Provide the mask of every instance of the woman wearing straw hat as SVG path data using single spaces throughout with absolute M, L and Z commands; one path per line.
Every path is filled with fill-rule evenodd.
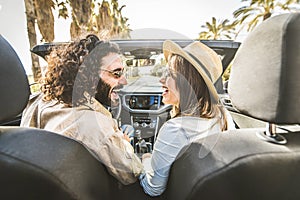
M 162 95 L 164 103 L 174 105 L 171 114 L 172 118 L 163 125 L 158 134 L 152 154 L 144 154 L 143 159 L 143 163 L 145 172 L 140 176 L 140 182 L 145 192 L 151 196 L 159 196 L 166 188 L 170 168 L 180 151 L 189 144 L 208 135 L 217 134 L 230 128 L 234 128 L 234 124 L 228 112 L 219 102 L 218 94 L 213 83 L 222 75 L 222 65 L 219 56 L 211 49 L 199 41 L 194 42 L 183 48 L 170 40 L 166 40 L 163 45 L 164 55 L 168 63 L 166 70 L 160 81 L 164 90 Z

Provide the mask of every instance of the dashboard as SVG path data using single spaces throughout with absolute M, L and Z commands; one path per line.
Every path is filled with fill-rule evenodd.
M 160 95 L 142 94 L 139 94 L 135 95 L 125 95 L 125 105 L 127 105 L 130 109 L 139 110 L 157 110 L 164 105 L 162 101 L 162 97 Z
M 120 100 L 122 105 L 120 117 L 118 119 L 120 127 L 124 125 L 130 125 L 133 127 L 134 131 L 132 144 L 135 150 L 135 153 L 142 153 L 139 147 L 142 143 L 147 146 L 147 152 L 151 152 L 158 133 L 161 127 L 170 117 L 170 111 L 172 107 L 171 105 L 165 105 L 162 101 L 162 93 L 163 91 L 161 83 L 159 81 L 161 77 L 149 75 L 149 70 L 152 68 L 141 67 L 138 77 L 134 77 L 130 83 L 131 78 L 127 79 L 130 82 L 119 91 Z
M 119 120 L 122 125 L 127 124 L 131 125 L 134 129 L 134 136 L 133 145 L 135 148 L 136 153 L 139 153 L 138 146 L 139 141 L 142 140 L 147 144 L 148 152 L 152 152 L 152 147 L 154 143 L 159 130 L 163 123 L 167 121 L 170 117 L 169 112 L 171 109 L 171 105 L 166 105 L 162 102 L 162 98 L 161 93 L 133 93 L 127 94 L 125 93 L 121 94 L 122 102 L 122 111 Z
M 145 93 L 137 93 L 133 94 L 124 94 L 122 97 L 123 102 L 122 103 L 123 107 L 121 116 L 122 124 L 126 123 L 132 125 L 135 129 L 135 131 L 140 130 L 142 138 L 154 137 L 157 133 L 162 123 L 166 121 L 169 117 L 169 112 L 171 108 L 171 105 L 166 105 L 162 102 L 162 98 L 161 94 Z

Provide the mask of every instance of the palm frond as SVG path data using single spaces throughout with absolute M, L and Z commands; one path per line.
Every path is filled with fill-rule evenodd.
M 258 23 L 259 21 L 260 23 L 260 18 L 264 17 L 263 16 L 263 14 L 260 14 L 256 16 L 249 22 L 247 32 L 248 30 L 248 32 L 253 30 L 254 28 Z

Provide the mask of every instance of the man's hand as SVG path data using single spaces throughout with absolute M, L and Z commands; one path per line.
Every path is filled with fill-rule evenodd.
M 124 133 L 123 135 L 124 139 L 128 141 L 130 143 L 132 139 L 131 138 L 130 139 L 128 135 Z
M 148 158 L 151 158 L 152 154 L 150 153 L 146 153 L 142 155 L 142 160 L 144 160 Z
M 121 131 L 122 129 L 124 139 L 126 140 L 133 145 L 132 143 L 134 136 L 134 131 L 135 131 L 133 127 L 131 125 L 125 124 L 121 126 Z

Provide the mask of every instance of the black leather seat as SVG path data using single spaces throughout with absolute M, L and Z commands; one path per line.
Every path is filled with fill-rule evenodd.
M 111 178 L 102 164 L 95 159 L 89 153 L 81 144 L 57 134 L 36 129 L 9 127 L 5 128 L 1 127 L 0 144 L 0 180 L 1 190 L 0 195 L 1 199 L 95 199 L 111 199 L 110 188 L 110 182 Z
M 228 199 L 232 200 L 249 199 L 300 199 L 299 185 L 300 181 L 300 110 L 300 27 L 300 13 L 277 15 L 260 24 L 254 31 L 249 34 L 238 50 L 232 68 L 229 84 L 229 94 L 233 104 L 241 113 L 256 119 L 265 121 L 267 129 L 261 128 L 238 129 L 210 136 L 187 147 L 172 166 L 167 188 L 164 196 L 168 199 L 176 200 L 189 199 Z

